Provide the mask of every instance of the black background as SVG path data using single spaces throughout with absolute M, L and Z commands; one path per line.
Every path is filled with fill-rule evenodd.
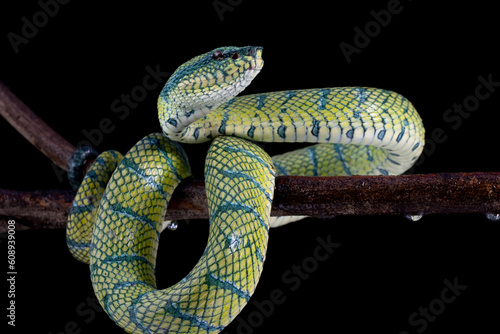
M 30 22 L 42 6 L 36 1 L 3 2 L 0 6 L 0 79 L 25 103 L 67 140 L 76 145 L 104 118 L 109 118 L 115 128 L 99 140 L 96 150 L 116 149 L 125 152 L 139 139 L 148 133 L 160 131 L 156 111 L 156 98 L 163 84 L 159 85 L 122 120 L 112 110 L 111 103 L 142 83 L 149 67 L 172 73 L 181 63 L 199 54 L 223 45 L 263 45 L 265 67 L 245 93 L 292 89 L 355 85 L 379 87 L 397 91 L 411 100 L 421 115 L 427 130 L 428 146 L 414 173 L 498 171 L 497 125 L 500 87 L 465 117 L 459 117 L 460 124 L 443 119 L 446 110 L 473 97 L 481 76 L 499 82 L 498 19 L 493 1 L 448 2 L 401 1 L 389 23 L 377 31 L 373 13 L 386 9 L 392 1 L 353 1 L 349 2 L 220 0 L 233 9 L 218 13 L 212 0 L 198 3 L 190 1 L 124 3 L 73 1 L 59 6 L 58 13 L 39 26 L 38 32 L 15 52 L 7 34 L 22 34 L 23 16 Z M 500 277 L 497 271 L 500 226 L 481 215 L 429 215 L 414 223 L 402 217 L 340 217 L 326 221 L 310 219 L 271 231 L 265 268 L 256 292 L 240 317 L 248 326 L 237 320 L 226 328 L 227 333 L 264 333 L 292 331 L 351 333 L 371 332 L 450 333 L 465 329 L 481 332 L 498 327 Z M 95 312 L 87 302 L 93 299 L 88 267 L 74 260 L 67 251 L 63 230 L 17 232 L 16 328 L 9 327 L 9 332 L 65 333 L 123 333 L 103 312 Z M 68 183 L 58 177 L 49 161 L 0 118 L 0 188 L 23 190 L 48 189 L 69 189 Z M 160 289 L 177 282 L 191 269 L 203 251 L 208 231 L 208 221 L 181 222 L 177 232 L 166 231 L 162 237 L 157 272 Z M 468 287 L 431 322 L 412 326 L 408 317 L 441 297 L 445 279 L 455 281 Z M 292 266 L 310 262 L 319 238 L 339 243 L 340 247 L 305 278 L 290 284 Z M 372 27 L 370 41 L 347 61 L 339 45 L 343 42 L 355 45 L 355 26 L 362 30 Z M 275 304 L 271 313 L 263 317 L 254 302 L 265 303 L 276 288 L 283 293 L 282 304 Z M 206 145 L 185 146 L 200 179 Z M 442 144 L 430 139 L 434 129 L 441 129 L 447 137 Z M 283 145 L 265 145 L 272 154 L 289 148 Z M 2 306 L 2 325 L 8 321 Z M 2 248 L 5 266 L 8 253 Z M 0 295 L 5 299 L 7 288 Z

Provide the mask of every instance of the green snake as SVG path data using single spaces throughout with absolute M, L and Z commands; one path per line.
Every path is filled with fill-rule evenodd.
M 277 226 L 294 219 L 276 219 L 270 216 L 275 175 L 309 175 L 400 174 L 412 166 L 423 149 L 424 131 L 421 119 L 410 102 L 397 93 L 375 88 L 349 87 L 285 91 L 236 97 L 259 73 L 263 66 L 262 47 L 222 47 L 193 58 L 179 67 L 167 81 L 158 99 L 159 119 L 163 132 L 149 135 L 140 140 L 124 157 L 117 151 L 103 152 L 92 165 L 81 183 L 69 214 L 67 233 L 67 243 L 71 252 L 77 259 L 90 264 L 92 285 L 102 307 L 117 324 L 129 333 L 218 333 L 236 317 L 252 296 L 261 274 L 266 254 L 269 227 Z M 195 143 L 213 140 L 206 157 L 205 178 L 210 224 L 208 243 L 202 257 L 189 274 L 176 284 L 163 290 L 157 290 L 155 280 L 156 253 L 168 203 L 176 186 L 191 175 L 187 157 L 178 142 Z M 273 142 L 311 142 L 315 145 L 270 158 L 260 147 L 250 141 Z

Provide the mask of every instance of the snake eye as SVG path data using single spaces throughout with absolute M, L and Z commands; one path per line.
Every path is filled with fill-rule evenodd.
M 214 52 L 212 56 L 213 59 L 219 61 L 223 59 L 223 52 L 219 50 L 218 50 Z
M 235 51 L 231 58 L 234 59 L 238 59 L 239 58 L 239 54 L 236 52 Z

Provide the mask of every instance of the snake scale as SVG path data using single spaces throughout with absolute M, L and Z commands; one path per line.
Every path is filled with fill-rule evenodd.
M 77 259 L 90 264 L 92 285 L 102 307 L 117 324 L 129 333 L 218 333 L 235 318 L 252 296 L 262 271 L 266 253 L 269 228 L 289 221 L 270 217 L 275 175 L 308 175 L 401 174 L 413 165 L 423 149 L 424 133 L 422 122 L 413 105 L 399 94 L 381 89 L 356 87 L 298 90 L 257 94 L 237 97 L 263 68 L 262 47 L 223 47 L 198 56 L 180 66 L 167 81 L 158 99 L 159 119 L 163 132 L 145 136 L 124 156 L 115 151 L 104 152 L 94 162 L 81 183 L 69 214 L 66 244 Z M 191 175 L 187 157 L 178 142 L 194 143 L 213 140 L 206 159 L 205 176 L 210 219 L 209 239 L 202 257 L 185 278 L 169 288 L 157 291 L 155 280 L 156 254 L 164 216 L 173 191 L 180 182 Z M 273 142 L 311 142 L 315 145 L 270 158 L 262 149 L 250 141 Z

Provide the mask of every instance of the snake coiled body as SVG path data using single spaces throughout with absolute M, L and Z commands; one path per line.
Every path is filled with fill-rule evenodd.
M 287 91 L 235 97 L 254 79 L 263 66 L 262 49 L 258 47 L 225 47 L 197 56 L 179 67 L 165 85 L 158 100 L 158 111 L 163 134 L 151 134 L 142 139 L 122 158 L 118 152 L 106 152 L 99 156 L 86 175 L 78 191 L 69 216 L 67 238 L 68 246 L 75 257 L 90 264 L 91 278 L 95 292 L 103 308 L 116 323 L 130 333 L 217 333 L 235 318 L 251 297 L 261 274 L 266 253 L 269 227 L 281 225 L 284 220 L 271 220 L 270 211 L 273 195 L 275 175 L 311 175 L 400 174 L 413 165 L 423 149 L 424 130 L 419 116 L 410 102 L 397 93 L 374 88 L 352 87 Z M 154 273 L 159 237 L 168 202 L 179 182 L 190 176 L 190 168 L 184 152 L 177 142 L 193 143 L 214 140 L 207 155 L 205 175 L 210 221 L 209 240 L 201 259 L 189 274 L 178 283 L 164 290 L 157 290 Z M 271 142 L 310 142 L 316 145 L 271 158 L 261 149 L 248 140 Z

